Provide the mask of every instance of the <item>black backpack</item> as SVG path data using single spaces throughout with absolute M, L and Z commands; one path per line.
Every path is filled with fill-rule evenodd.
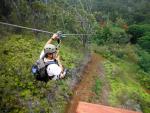
M 47 73 L 47 69 L 46 71 L 48 65 L 53 64 L 57 64 L 58 65 L 57 61 L 56 60 L 52 61 L 49 61 L 45 63 L 43 59 L 41 59 L 37 60 L 37 61 L 32 67 L 32 72 L 36 79 L 38 80 L 47 82 L 49 79 L 52 79 L 52 77 L 49 77 Z

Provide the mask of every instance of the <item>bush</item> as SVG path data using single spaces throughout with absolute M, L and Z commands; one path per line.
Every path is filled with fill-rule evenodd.
M 145 34 L 145 35 L 141 37 L 138 41 L 138 44 L 144 49 L 149 52 L 150 52 L 150 32 L 146 33 Z
M 140 82 L 143 87 L 144 85 L 144 88 L 150 90 L 150 77 L 149 73 L 147 73 L 140 69 L 140 71 L 139 69 L 137 74 L 136 77 Z
M 129 42 L 129 40 L 128 36 L 125 31 L 124 29 L 118 27 L 114 27 L 111 29 L 112 35 L 111 39 L 113 43 L 117 43 L 122 44 Z
M 138 39 L 144 35 L 145 34 L 143 33 L 150 32 L 150 28 L 149 24 L 145 24 L 143 25 L 133 25 L 129 26 L 129 28 L 127 32 L 128 33 L 132 35 L 132 36 L 130 40 L 131 43 L 133 44 L 137 43 Z
M 137 39 L 143 35 L 144 34 L 144 30 L 142 29 L 137 25 L 133 25 L 129 27 L 128 32 L 128 33 L 132 35 L 132 38 L 130 40 L 131 43 L 133 44 L 137 43 Z
M 119 27 L 105 26 L 107 27 L 105 27 L 101 29 L 99 27 L 99 30 L 97 30 L 97 34 L 94 39 L 94 43 L 95 41 L 97 45 L 105 44 L 108 43 L 106 44 L 111 43 L 116 43 L 121 44 L 129 42 L 129 40 L 128 36 L 125 31 L 125 30 Z
M 98 28 L 97 33 L 96 31 L 97 34 L 94 38 L 94 43 L 95 41 L 97 45 L 99 45 L 104 44 L 110 40 L 111 36 L 112 35 L 109 27 L 105 27 L 102 29 Z
M 138 53 L 140 57 L 139 64 L 142 69 L 146 72 L 150 72 L 150 54 L 149 53 L 142 50 L 141 49 Z

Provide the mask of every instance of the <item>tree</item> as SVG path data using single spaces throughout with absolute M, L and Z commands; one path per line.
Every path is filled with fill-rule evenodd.
M 129 27 L 129 28 L 127 32 L 128 33 L 132 35 L 131 40 L 130 38 L 130 42 L 133 44 L 136 44 L 139 37 L 141 37 L 144 33 L 144 29 L 143 29 L 138 25 L 132 25 L 130 26 Z

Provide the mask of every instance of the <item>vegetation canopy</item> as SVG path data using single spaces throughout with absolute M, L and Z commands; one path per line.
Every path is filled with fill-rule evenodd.
M 87 72 L 89 76 L 90 70 L 86 71 L 88 62 L 90 61 L 90 56 L 94 53 L 104 58 L 99 64 L 96 71 L 102 73 L 103 77 L 96 73 L 92 73 L 95 77 L 90 81 L 88 81 L 91 86 L 88 89 L 94 96 L 87 99 L 86 101 L 100 104 L 104 104 L 102 100 L 107 97 L 106 103 L 111 106 L 125 108 L 146 113 L 150 113 L 150 12 L 150 4 L 149 0 L 0 0 L 0 22 L 4 22 L 17 25 L 33 28 L 40 29 L 54 33 L 61 30 L 67 36 L 61 39 L 60 50 L 59 54 L 60 54 L 62 63 L 69 71 L 64 79 L 56 81 L 49 81 L 47 82 L 37 81 L 31 72 L 31 68 L 35 61 L 39 59 L 39 56 L 45 44 L 52 34 L 45 34 L 34 30 L 21 29 L 17 27 L 8 26 L 0 24 L 0 102 L 0 112 L 5 113 L 34 113 L 65 113 L 69 103 L 74 93 L 75 87 L 83 79 L 82 72 Z M 106 91 L 106 96 L 102 93 Z M 53 44 L 57 45 L 57 41 Z M 82 93 L 81 97 L 85 95 Z

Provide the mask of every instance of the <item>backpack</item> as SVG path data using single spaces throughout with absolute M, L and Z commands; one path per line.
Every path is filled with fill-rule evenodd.
M 56 60 L 52 61 L 49 61 L 45 63 L 43 59 L 40 59 L 36 61 L 36 62 L 32 67 L 32 72 L 36 79 L 37 80 L 43 81 L 47 82 L 49 79 L 53 79 L 52 78 L 48 76 L 47 71 L 48 70 L 46 70 L 48 65 L 55 64 L 59 65 L 58 64 Z

